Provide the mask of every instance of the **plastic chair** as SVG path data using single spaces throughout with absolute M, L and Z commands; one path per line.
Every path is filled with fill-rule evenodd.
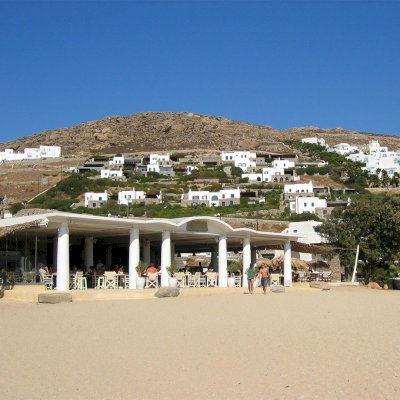
M 105 288 L 108 289 L 116 289 L 117 287 L 117 283 L 116 272 L 114 271 L 106 271 L 104 274 L 105 284 Z
M 216 272 L 207 272 L 206 277 L 207 275 L 207 287 L 216 287 L 217 285 L 217 277 L 218 277 Z
M 96 277 L 96 284 L 95 288 L 98 289 L 105 289 L 105 279 L 103 275 L 101 275 Z
M 53 281 L 53 276 L 51 275 L 43 275 L 43 280 L 44 286 L 46 290 L 53 290 L 54 286 Z

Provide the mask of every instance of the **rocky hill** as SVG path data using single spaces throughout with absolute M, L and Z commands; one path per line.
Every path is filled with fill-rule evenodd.
M 254 150 L 286 153 L 290 150 L 281 141 L 289 139 L 299 139 L 310 136 L 322 137 L 331 145 L 342 142 L 346 142 L 357 145 L 367 144 L 370 139 L 378 139 L 381 145 L 385 145 L 394 150 L 400 148 L 400 138 L 396 136 L 390 136 L 350 131 L 341 128 L 323 129 L 314 127 L 294 128 L 283 130 L 278 130 L 268 126 L 258 126 L 242 122 L 234 121 L 225 118 L 184 112 L 177 113 L 167 112 L 147 112 L 130 115 L 110 117 L 100 120 L 83 123 L 78 126 L 45 131 L 2 144 L 0 148 L 11 147 L 18 151 L 28 147 L 36 147 L 40 145 L 61 145 L 64 155 L 84 157 L 96 153 L 104 153 L 164 151 L 183 150 L 195 151 L 228 150 Z

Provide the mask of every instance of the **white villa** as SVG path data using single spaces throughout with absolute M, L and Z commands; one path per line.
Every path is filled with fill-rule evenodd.
M 86 207 L 95 208 L 102 207 L 107 200 L 108 202 L 108 194 L 106 190 L 103 192 L 98 193 L 92 192 L 85 192 L 84 197 L 84 206 Z
M 326 144 L 325 139 L 317 137 L 310 137 L 308 138 L 304 138 L 302 139 L 302 143 L 306 143 L 319 145 L 325 147 L 326 147 Z
M 118 204 L 125 205 L 127 205 L 133 203 L 138 200 L 144 200 L 146 197 L 146 192 L 142 191 L 136 191 L 133 187 L 132 190 L 126 191 L 122 191 L 118 192 Z
M 123 155 L 119 156 L 113 156 L 113 158 L 109 161 L 109 165 L 112 165 L 123 166 L 125 162 L 125 159 Z
M 20 236 L 20 252 L 15 258 L 18 266 L 23 271 L 33 271 L 37 274 L 40 263 L 54 264 L 57 268 L 56 291 L 70 291 L 70 265 L 80 261 L 87 267 L 95 264 L 95 260 L 102 259 L 109 265 L 117 257 L 122 257 L 128 274 L 129 289 L 136 289 L 138 275 L 136 268 L 141 259 L 148 264 L 157 257 L 160 265 L 161 286 L 169 286 L 169 276 L 168 269 L 177 253 L 210 251 L 213 269 L 218 272 L 218 287 L 225 288 L 228 284 L 227 255 L 229 251 L 243 252 L 243 284 L 247 285 L 245 272 L 248 266 L 256 261 L 256 251 L 269 246 L 284 246 L 284 285 L 288 287 L 292 286 L 291 262 L 291 242 L 298 240 L 299 235 L 258 231 L 247 228 L 234 228 L 218 218 L 203 216 L 173 219 L 127 218 L 106 217 L 83 214 L 56 212 L 17 217 L 0 220 L 0 231 L 13 228 L 14 233 Z M 32 254 L 26 249 L 35 249 Z
M 355 152 L 359 150 L 357 146 L 351 146 L 350 144 L 346 143 L 340 143 L 328 148 L 328 151 L 333 152 L 335 152 L 342 155 L 347 155 Z
M 14 149 L 5 149 L 5 151 L 0 152 L 0 162 L 5 161 L 19 161 L 32 159 L 51 158 L 57 158 L 61 157 L 61 146 L 39 146 L 39 148 L 25 148 L 23 152 L 15 152 Z
M 395 172 L 400 173 L 400 154 L 394 151 L 389 151 L 386 146 L 380 146 L 379 142 L 374 140 L 370 140 L 368 147 L 368 153 L 361 152 L 350 154 L 347 158 L 351 160 L 356 162 L 360 162 L 365 164 L 364 170 L 371 174 L 377 174 L 378 169 L 386 171 L 391 178 Z
M 306 213 L 310 213 L 315 214 L 317 208 L 327 208 L 327 203 L 326 199 L 322 199 L 318 197 L 309 197 L 297 196 L 295 199 L 289 202 L 290 210 L 292 212 L 298 214 Z
M 103 178 L 107 178 L 115 180 L 123 180 L 125 177 L 123 173 L 122 169 L 114 170 L 107 169 L 104 169 L 100 170 L 100 177 Z
M 289 184 L 285 184 L 284 187 L 284 193 L 286 194 L 305 193 L 313 193 L 313 184 L 311 180 L 307 183 Z
M 233 162 L 235 167 L 240 167 L 245 173 L 249 168 L 256 167 L 256 153 L 248 151 L 237 151 L 233 152 L 222 152 L 221 157 L 222 161 Z
M 195 191 L 189 190 L 188 194 L 183 194 L 181 197 L 181 202 L 183 206 L 190 206 L 203 205 L 211 207 L 214 206 L 232 206 L 236 204 L 240 204 L 240 191 L 239 187 L 235 189 L 223 189 L 218 192 L 202 191 Z
M 150 162 L 146 167 L 146 171 L 149 172 L 154 172 L 159 173 L 165 175 L 173 175 L 174 173 L 172 166 L 172 162 L 170 159 L 170 155 L 168 154 L 158 154 L 152 153 L 154 154 L 150 154 Z
M 282 159 L 277 159 L 273 160 L 272 167 L 263 167 L 262 172 L 254 173 L 245 173 L 240 176 L 243 178 L 248 178 L 250 182 L 283 182 L 291 180 L 299 180 L 300 178 L 294 175 L 291 179 L 288 175 L 284 176 L 285 174 L 285 169 L 291 168 L 295 168 L 295 162 L 290 160 Z

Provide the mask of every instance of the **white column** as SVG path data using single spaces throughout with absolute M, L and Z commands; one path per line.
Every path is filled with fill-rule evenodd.
M 69 229 L 67 223 L 63 223 L 59 226 L 58 231 L 57 258 L 57 285 L 56 289 L 61 291 L 65 290 L 69 290 Z
M 226 236 L 220 236 L 218 250 L 219 248 L 218 261 L 218 279 L 219 287 L 227 287 L 227 240 Z
M 87 236 L 86 238 L 85 236 L 84 251 L 84 266 L 87 268 L 94 265 L 93 254 L 93 237 L 89 236 Z
M 171 243 L 170 232 L 168 231 L 164 231 L 162 232 L 161 255 L 161 286 L 168 286 L 168 280 L 169 276 L 167 270 L 167 266 L 168 268 L 171 264 Z
M 53 238 L 53 264 L 56 268 L 57 264 L 57 259 L 58 249 L 57 251 L 58 245 L 58 235 L 55 235 Z
M 110 245 L 108 246 L 107 247 L 106 252 L 106 256 L 105 263 L 108 268 L 112 263 L 112 246 Z
M 171 239 L 171 263 L 175 262 L 175 241 L 174 243 Z
M 290 287 L 292 286 L 292 282 L 291 261 L 291 249 L 290 240 L 287 240 L 284 245 L 284 286 L 286 287 Z
M 145 240 L 143 246 L 143 261 L 148 265 L 150 265 L 151 261 L 151 256 L 150 252 L 151 248 L 151 243 L 149 240 Z
M 135 227 L 130 229 L 129 246 L 129 258 L 128 262 L 129 268 L 129 289 L 136 289 L 136 278 L 138 275 L 135 267 L 139 264 L 140 258 L 140 247 L 139 232 L 139 228 Z
M 242 286 L 246 288 L 247 283 L 247 279 L 245 271 L 248 269 L 251 264 L 252 260 L 251 259 L 251 246 L 250 239 L 249 237 L 245 237 L 244 239 L 243 237 L 243 261 L 242 282 Z
M 214 271 L 217 272 L 218 272 L 218 246 L 216 245 L 212 247 L 211 252 L 211 265 Z

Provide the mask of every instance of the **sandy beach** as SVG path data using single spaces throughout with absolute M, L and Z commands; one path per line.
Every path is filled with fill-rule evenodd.
M 0 301 L 1 324 L 0 341 L 2 348 L 0 359 L 1 399 L 238 399 L 396 399 L 400 397 L 400 293 L 396 291 L 376 291 L 363 288 L 336 288 L 330 291 L 295 291 L 264 296 L 258 291 L 254 296 L 241 293 L 200 296 L 181 296 L 177 298 L 134 300 L 80 302 L 54 305 Z

